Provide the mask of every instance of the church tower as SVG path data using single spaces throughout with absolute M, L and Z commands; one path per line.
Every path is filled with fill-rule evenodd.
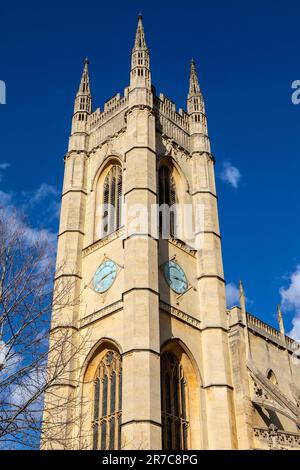
M 100 449 L 237 449 L 237 438 L 229 346 L 225 292 L 213 157 L 210 148 L 204 102 L 194 59 L 191 63 L 186 111 L 176 109 L 175 104 L 162 93 L 157 95 L 151 79 L 150 55 L 140 14 L 131 55 L 130 82 L 122 97 L 118 93 L 104 104 L 104 109 L 92 109 L 88 64 L 86 60 L 75 102 L 69 146 L 66 156 L 58 246 L 56 280 L 56 291 L 68 283 L 68 302 L 53 314 L 51 344 L 55 346 L 58 337 L 66 333 L 70 346 L 64 349 L 66 368 L 53 384 L 54 393 L 46 393 L 42 448 Z M 49 357 L 49 369 L 59 360 L 52 352 Z M 62 413 L 51 413 L 58 402 Z

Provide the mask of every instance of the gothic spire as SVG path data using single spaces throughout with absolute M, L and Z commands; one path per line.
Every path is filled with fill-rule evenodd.
M 74 110 L 74 114 L 79 111 L 88 113 L 89 114 L 91 113 L 92 99 L 90 87 L 89 70 L 88 71 L 89 60 L 86 58 L 84 61 L 84 66 L 82 76 L 80 82 L 78 91 L 76 95 Z
M 196 113 L 198 114 L 200 113 L 205 114 L 205 109 L 203 97 L 201 92 L 199 83 L 198 76 L 194 59 L 192 59 L 191 62 L 190 67 L 189 90 L 187 101 L 188 114 Z M 196 117 L 196 122 L 198 122 L 197 119 Z
M 151 79 L 150 66 L 149 51 L 146 44 L 145 35 L 142 19 L 142 15 L 139 13 L 137 27 L 135 37 L 134 46 L 132 50 L 131 62 L 131 66 L 130 83 L 131 89 L 140 88 L 144 88 L 151 89 Z
M 84 67 L 80 84 L 78 92 L 82 93 L 83 94 L 91 94 L 90 87 L 89 76 L 89 72 L 88 68 L 89 62 L 88 58 L 85 58 L 84 63 Z
M 71 133 L 85 132 L 88 121 L 88 117 L 92 111 L 92 97 L 90 87 L 90 83 L 88 66 L 89 62 L 87 58 L 84 61 L 84 66 L 78 90 L 76 96 L 74 105 L 74 109 L 72 121 L 72 129 Z
M 197 73 L 194 59 L 191 60 L 190 71 L 189 90 L 189 98 L 192 96 L 199 96 L 200 92 L 201 94 L 198 77 Z
M 189 92 L 187 98 L 187 111 L 190 116 L 190 134 L 192 137 L 192 153 L 202 151 L 206 152 L 210 154 L 210 145 L 207 127 L 207 121 L 205 113 L 205 108 L 203 96 L 200 87 L 194 59 L 192 58 L 190 66 Z
M 138 17 L 138 21 L 136 33 L 135 38 L 134 49 L 147 49 L 147 45 L 146 45 L 144 29 L 142 20 L 143 18 L 141 13 L 139 13 Z

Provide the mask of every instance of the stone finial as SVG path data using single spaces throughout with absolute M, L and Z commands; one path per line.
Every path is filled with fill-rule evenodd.
M 243 317 L 247 318 L 246 317 L 246 306 L 245 295 L 243 285 L 241 279 L 239 282 L 239 292 L 240 306 L 242 311 Z
M 283 318 L 280 306 L 278 303 L 277 308 L 277 319 L 279 326 L 280 333 L 285 336 L 285 332 Z
M 247 317 L 246 308 L 246 299 L 242 282 L 240 279 L 239 284 L 239 291 L 240 305 L 242 317 L 242 320 L 245 326 L 244 330 L 245 344 L 246 360 L 248 361 L 251 355 L 250 341 L 249 337 Z

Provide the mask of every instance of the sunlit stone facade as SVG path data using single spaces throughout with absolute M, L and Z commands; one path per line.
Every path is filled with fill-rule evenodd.
M 297 343 L 285 336 L 280 314 L 280 332 L 246 313 L 243 290 L 240 285 L 241 306 L 226 310 L 225 292 L 213 157 L 211 153 L 204 103 L 194 62 L 191 63 L 187 111 L 177 110 L 174 103 L 162 94 L 157 95 L 151 79 L 150 60 L 141 17 L 139 17 L 131 60 L 130 83 L 121 97 L 119 93 L 105 103 L 103 110 L 93 110 L 87 60 L 76 97 L 68 151 L 66 155 L 57 259 L 57 282 L 71 279 L 70 297 L 75 301 L 61 310 L 59 318 L 53 318 L 53 331 L 69 327 L 75 353 L 70 355 L 70 367 L 56 385 L 56 399 L 65 404 L 64 412 L 55 417 L 47 411 L 54 399 L 52 394 L 46 393 L 42 448 L 92 449 L 220 449 L 300 448 L 300 365 L 297 359 Z M 149 216 L 159 202 L 178 205 L 169 238 L 163 238 L 146 223 L 142 228 L 130 223 L 133 216 L 129 209 L 138 205 Z M 192 208 L 192 223 L 200 244 L 187 240 L 180 211 L 185 206 Z M 113 208 L 107 210 L 107 223 L 103 224 L 101 205 L 110 202 Z M 197 210 L 202 214 L 200 227 L 196 228 Z M 123 215 L 117 210 L 122 207 L 128 208 Z M 49 363 L 57 360 L 50 354 Z

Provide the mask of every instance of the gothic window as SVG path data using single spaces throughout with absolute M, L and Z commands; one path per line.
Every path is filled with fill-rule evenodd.
M 272 370 L 270 369 L 267 374 L 267 378 L 269 379 L 272 384 L 277 385 L 277 380 L 276 376 Z
M 93 450 L 116 450 L 120 449 L 121 441 L 121 410 L 122 398 L 121 394 L 122 380 L 122 367 L 120 355 L 114 351 L 109 351 L 101 361 L 97 370 L 94 381 L 93 402 L 92 431 L 93 429 Z
M 111 233 L 120 228 L 121 224 L 122 191 L 122 170 L 119 165 L 115 165 L 111 167 L 111 168 L 104 181 L 103 192 L 104 216 L 103 237 Z
M 194 103 L 195 111 L 199 111 L 199 103 L 197 98 L 194 98 Z
M 159 223 L 160 233 L 164 233 L 167 227 L 169 226 L 169 232 L 171 237 L 174 237 L 176 232 L 176 220 L 175 205 L 177 200 L 176 193 L 176 188 L 173 176 L 168 166 L 162 166 L 159 171 L 159 205 L 166 205 L 171 209 L 168 211 L 160 210 L 159 217 Z
M 184 376 L 182 367 L 176 356 L 173 353 L 167 352 L 162 355 L 161 362 L 161 386 L 162 408 L 162 450 L 184 450 L 188 449 L 188 441 L 189 423 L 187 413 L 187 390 L 186 381 Z

